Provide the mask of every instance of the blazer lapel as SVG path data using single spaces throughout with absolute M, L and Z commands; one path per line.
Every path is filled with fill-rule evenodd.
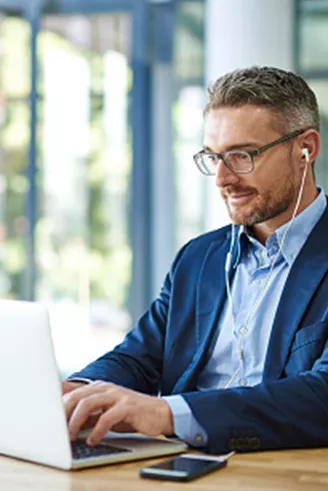
M 326 240 L 328 223 L 328 212 L 327 208 L 322 217 L 318 222 L 294 263 L 286 283 L 276 315 L 273 327 L 268 350 L 264 372 L 264 379 L 278 379 L 280 376 L 286 361 L 294 335 L 315 291 L 328 268 L 328 249 Z
M 192 379 L 198 375 L 199 371 L 211 348 L 212 342 L 217 331 L 218 316 L 222 309 L 226 293 L 225 290 L 225 266 L 226 254 L 229 248 L 230 235 L 221 241 L 217 241 L 211 244 L 204 259 L 200 273 L 196 297 L 196 339 L 195 354 L 188 368 L 178 380 L 173 390 L 173 393 L 179 393 L 192 385 Z

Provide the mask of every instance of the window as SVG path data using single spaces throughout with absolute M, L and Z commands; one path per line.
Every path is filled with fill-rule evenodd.
M 328 191 L 328 0 L 299 0 L 297 5 L 298 9 L 297 39 L 300 41 L 296 47 L 297 57 L 296 62 L 299 72 L 307 81 L 316 94 L 319 106 L 321 119 L 321 127 L 322 145 L 320 154 L 315 165 L 315 171 L 318 184 Z
M 38 272 L 37 299 L 49 304 L 54 333 L 57 340 L 59 363 L 66 371 L 70 371 L 98 355 L 118 342 L 131 325 L 128 306 L 132 256 L 129 229 L 129 216 L 131 169 L 131 134 L 128 110 L 132 78 L 130 64 L 131 27 L 129 14 L 104 13 L 100 15 L 47 15 L 42 18 L 39 39 L 39 177 L 38 181 L 40 201 L 39 214 L 36 230 Z M 80 345 L 79 351 L 73 349 L 76 339 Z
M 176 215 L 177 225 L 176 247 L 180 246 L 188 240 L 204 231 L 205 195 L 205 180 L 201 178 L 197 169 L 193 162 L 192 156 L 202 145 L 203 120 L 202 113 L 205 104 L 204 83 L 204 13 L 205 7 L 203 1 L 183 1 L 177 5 L 177 17 L 175 35 L 175 51 L 174 62 L 176 78 L 176 97 L 173 115 L 174 120 L 175 150 Z
M 28 161 L 30 130 L 29 113 L 30 73 L 29 67 L 30 53 L 29 37 L 30 33 L 29 24 L 21 18 L 1 15 L 0 22 L 0 166 L 0 296 L 12 298 L 26 298 L 26 284 L 27 254 L 26 246 L 27 226 L 26 206 L 27 194 L 29 185 L 26 173 Z

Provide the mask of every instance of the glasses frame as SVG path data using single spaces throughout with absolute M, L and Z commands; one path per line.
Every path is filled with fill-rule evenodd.
M 235 174 L 246 174 L 251 173 L 254 169 L 255 165 L 254 161 L 254 157 L 277 145 L 285 142 L 305 132 L 307 129 L 300 129 L 292 132 L 263 146 L 253 150 L 230 150 L 222 153 L 208 152 L 202 150 L 195 154 L 193 157 L 195 164 L 202 174 L 209 176 L 215 175 L 215 172 L 205 172 L 204 169 L 200 163 L 200 160 L 203 155 L 207 155 L 215 157 L 219 160 L 222 160 L 225 165 L 229 170 Z M 229 154 L 233 152 L 241 152 L 245 153 L 249 155 L 252 166 L 250 170 L 242 171 L 237 171 L 231 168 L 231 166 L 226 162 L 225 157 L 228 153 Z

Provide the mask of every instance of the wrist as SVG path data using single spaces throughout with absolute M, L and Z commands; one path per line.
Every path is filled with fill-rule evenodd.
M 159 418 L 163 421 L 163 427 L 162 434 L 165 435 L 173 435 L 174 433 L 174 424 L 173 415 L 171 409 L 169 405 L 165 400 L 161 399 L 158 400 L 161 402 Z
M 74 390 L 78 388 L 86 385 L 86 384 L 82 382 L 78 382 L 66 380 L 64 382 L 63 380 L 61 384 L 62 386 L 62 393 L 65 394 Z

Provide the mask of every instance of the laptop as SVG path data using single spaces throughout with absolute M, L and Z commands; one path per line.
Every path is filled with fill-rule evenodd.
M 180 453 L 186 450 L 187 446 L 181 442 L 157 438 L 152 438 L 137 434 L 124 434 L 109 432 L 97 447 L 88 447 L 85 442 L 85 433 L 81 433 L 77 443 L 70 443 L 62 397 L 61 386 L 55 358 L 47 310 L 39 303 L 9 300 L 0 300 L 0 392 L 1 396 L 0 411 L 0 454 L 68 470 L 135 460 Z

